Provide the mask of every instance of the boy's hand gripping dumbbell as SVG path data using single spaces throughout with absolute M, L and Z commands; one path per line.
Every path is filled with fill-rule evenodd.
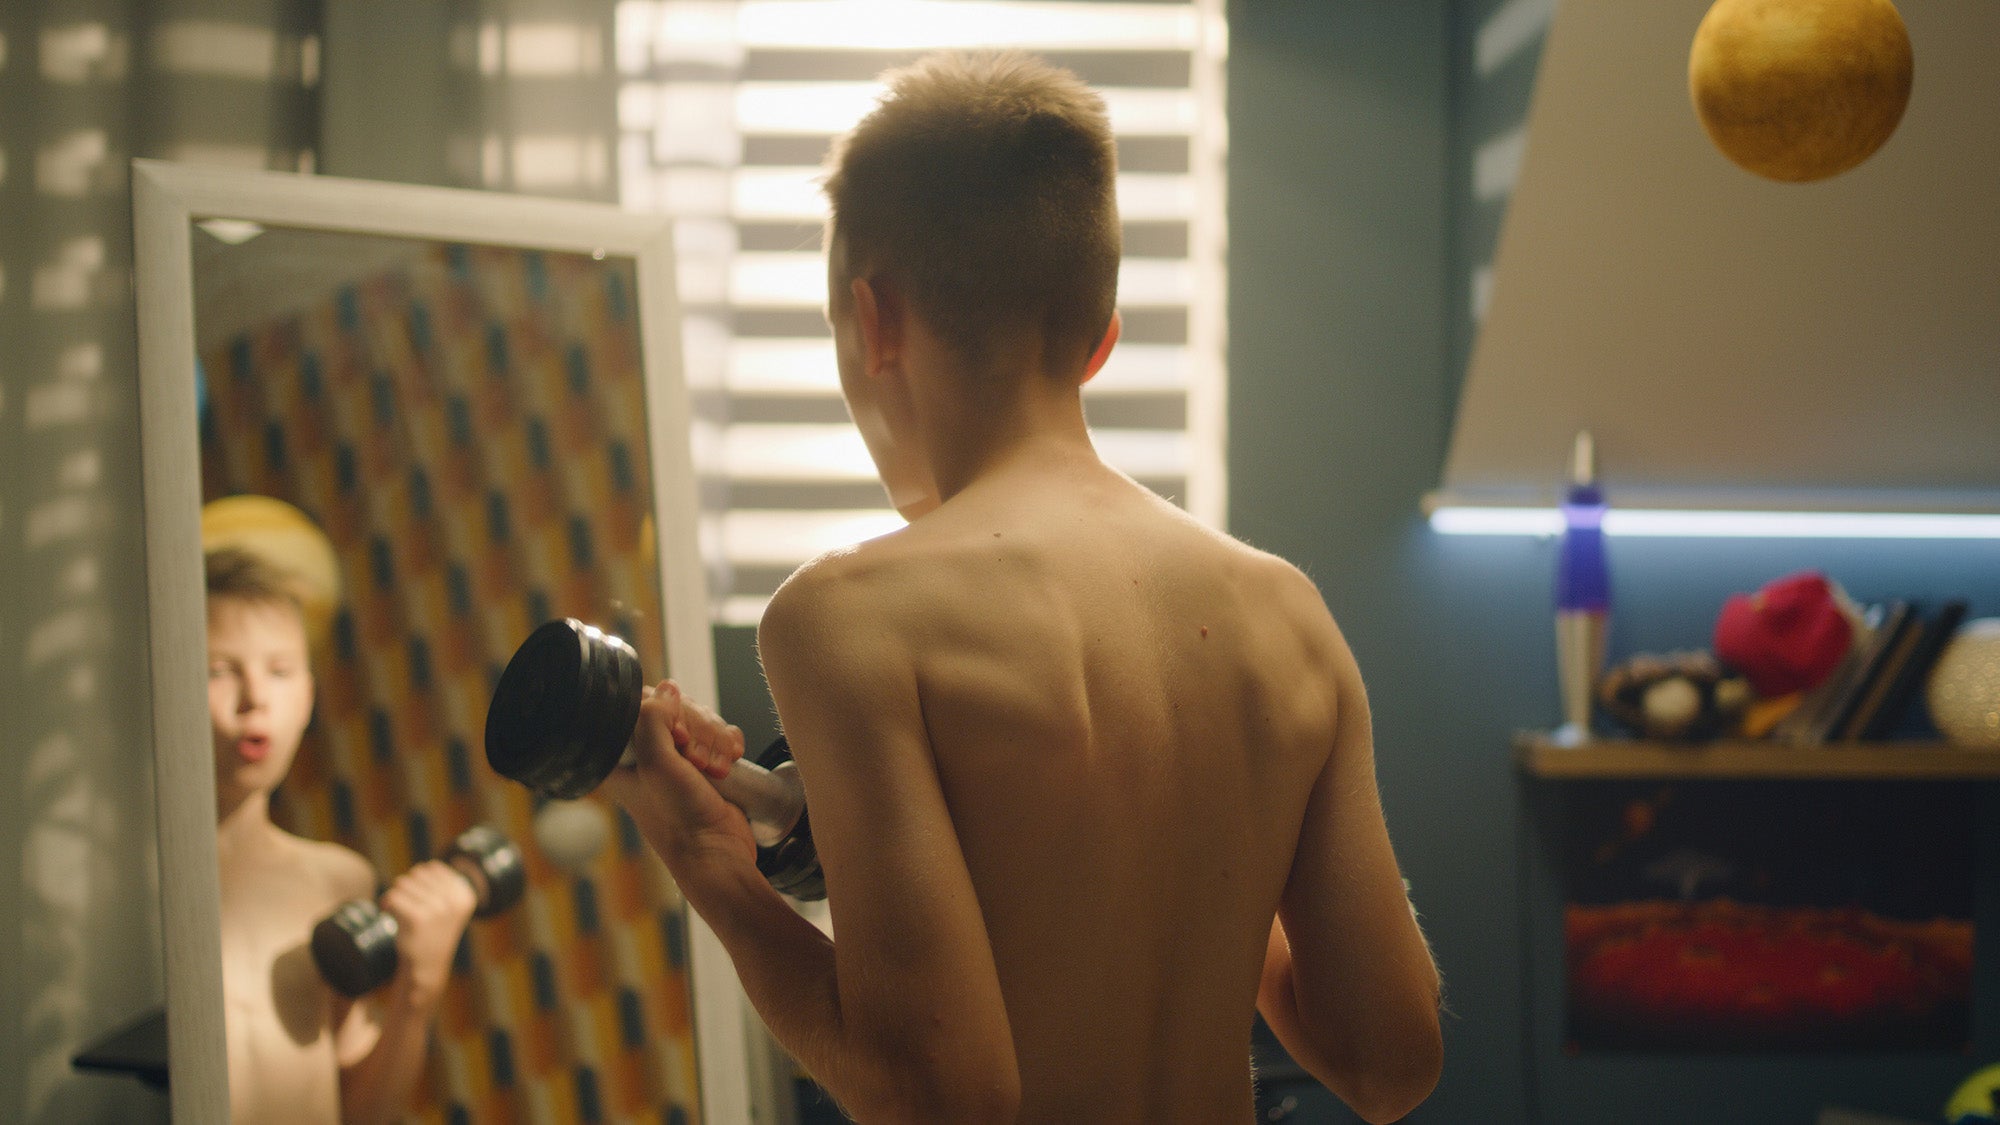
M 400 961 L 397 945 L 399 922 L 380 900 L 356 899 L 339 907 L 314 927 L 309 949 L 323 979 L 342 994 L 355 998 L 377 989 L 395 977 Z M 492 828 L 476 825 L 458 836 L 439 859 L 472 887 L 475 904 L 472 917 L 485 918 L 511 907 L 524 895 L 526 878 L 521 852 L 507 837 Z
M 540 625 L 515 653 L 499 680 L 488 715 L 485 736 L 488 761 L 497 772 L 551 798 L 576 799 L 598 787 L 627 754 L 647 691 L 637 654 L 627 642 L 571 618 Z M 718 793 L 745 813 L 757 845 L 757 867 L 777 890 L 800 899 L 823 899 L 825 891 L 806 813 L 804 792 L 782 736 L 766 749 L 759 762 L 740 758 L 723 776 L 710 776 Z

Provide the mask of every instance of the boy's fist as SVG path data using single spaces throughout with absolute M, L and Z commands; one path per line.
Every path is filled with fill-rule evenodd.
M 434 1007 L 444 990 L 457 944 L 478 903 L 474 890 L 466 878 L 443 862 L 432 860 L 417 865 L 397 878 L 380 897 L 380 906 L 397 920 L 398 985 L 407 1001 L 420 1007 Z
M 711 710 L 687 698 L 673 681 L 667 680 L 646 691 L 633 738 L 631 763 L 613 771 L 605 787 L 633 818 L 644 836 L 678 877 L 683 864 L 702 856 L 723 855 L 733 861 L 755 863 L 756 843 L 744 814 L 716 791 L 712 779 L 723 778 L 744 755 L 743 732 Z

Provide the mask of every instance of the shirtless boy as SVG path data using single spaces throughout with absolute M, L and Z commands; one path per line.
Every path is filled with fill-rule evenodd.
M 1115 344 L 1119 228 L 1113 195 L 1114 151 L 1101 101 L 1071 76 L 1019 56 L 933 56 L 891 77 L 888 98 L 834 150 L 830 179 L 829 307 L 844 395 L 907 528 L 806 564 L 774 596 L 759 628 L 760 658 L 807 791 L 836 938 L 799 919 L 757 873 L 745 820 L 704 782 L 742 753 L 741 733 L 667 683 L 643 707 L 635 765 L 615 774 L 615 790 L 732 956 L 746 990 L 777 1039 L 860 1121 L 1243 1122 L 1253 1107 L 1247 1045 L 1258 1009 L 1293 1057 L 1370 1122 L 1397 1120 L 1426 1098 L 1440 1072 L 1439 980 L 1392 855 L 1375 781 L 1368 706 L 1355 661 L 1314 585 L 1292 566 L 1205 527 L 1102 462 L 1087 435 L 1079 393 Z
M 209 701 L 216 765 L 224 1000 L 232 1117 L 236 1122 L 375 1122 L 401 1119 L 425 1060 L 429 1022 L 443 993 L 457 941 L 475 906 L 467 881 L 436 861 L 420 864 L 394 881 L 380 902 L 398 921 L 399 974 L 378 995 L 358 1004 L 321 982 L 307 947 L 313 926 L 341 903 L 375 893 L 376 875 L 366 859 L 341 846 L 294 837 L 270 822 L 268 799 L 288 771 L 310 717 L 314 694 L 303 615 L 284 575 L 245 551 L 224 548 L 207 556 Z

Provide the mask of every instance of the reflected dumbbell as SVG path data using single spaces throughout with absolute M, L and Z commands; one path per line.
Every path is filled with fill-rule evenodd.
M 387 983 L 394 977 L 398 967 L 396 919 L 374 900 L 356 899 L 341 906 L 315 926 L 310 943 L 311 954 L 323 980 L 346 996 L 359 997 Z M 460 834 L 439 859 L 467 880 L 476 895 L 475 918 L 485 918 L 509 908 L 522 898 L 526 887 L 525 863 L 517 846 L 503 834 L 486 826 L 475 826 Z
M 637 653 L 623 640 L 570 618 L 538 626 L 511 658 L 496 687 L 485 728 L 486 755 L 495 771 L 548 797 L 574 800 L 596 789 L 624 757 L 637 724 L 645 683 Z M 711 780 L 720 794 L 745 813 L 758 845 L 757 867 L 775 889 L 799 899 L 822 899 L 825 891 L 806 811 L 804 791 L 784 738 L 778 738 L 755 761 L 740 759 L 725 777 Z

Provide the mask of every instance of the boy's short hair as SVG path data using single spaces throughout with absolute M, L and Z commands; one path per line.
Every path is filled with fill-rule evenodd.
M 222 598 L 254 604 L 287 606 L 298 612 L 303 623 L 303 604 L 291 576 L 284 570 L 249 551 L 234 547 L 222 547 L 207 552 L 204 557 L 207 595 L 211 603 Z
M 829 153 L 826 184 L 835 235 L 843 240 L 852 277 L 883 276 L 898 282 L 918 316 L 962 357 L 972 357 L 1007 330 L 1040 329 L 1050 362 L 1087 357 L 1102 338 L 1114 310 L 1121 244 L 1115 192 L 1116 150 L 1103 100 L 1073 74 L 1020 52 L 942 52 L 884 75 L 888 95 Z

